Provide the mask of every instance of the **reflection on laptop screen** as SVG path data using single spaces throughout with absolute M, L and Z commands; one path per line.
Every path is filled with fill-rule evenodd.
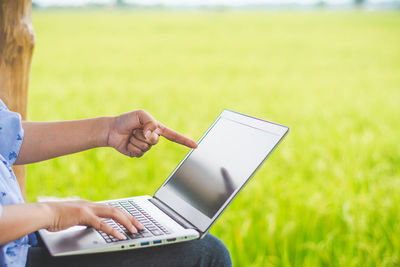
M 267 154 L 271 151 L 280 139 L 279 135 L 259 129 L 222 117 L 218 121 L 199 145 L 177 170 L 164 186 L 168 191 L 172 191 L 180 198 L 210 218 L 212 218 L 233 193 L 241 187 L 265 158 Z

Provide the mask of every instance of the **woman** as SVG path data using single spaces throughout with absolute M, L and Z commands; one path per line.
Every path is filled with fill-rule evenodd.
M 144 228 L 135 218 L 117 208 L 87 201 L 68 201 L 60 202 L 24 203 L 19 186 L 11 168 L 13 164 L 28 164 L 96 147 L 112 147 L 121 153 L 131 157 L 140 157 L 157 143 L 160 135 L 172 141 L 195 149 L 198 145 L 192 140 L 166 127 L 152 118 L 147 112 L 140 110 L 127 113 L 114 117 L 102 117 L 84 120 L 55 122 L 22 122 L 19 114 L 9 111 L 0 99 L 0 266 L 144 266 L 231 266 L 231 259 L 228 251 L 222 242 L 211 235 L 207 235 L 204 239 L 166 246 L 127 251 L 88 255 L 51 258 L 34 233 L 41 228 L 51 231 L 59 231 L 75 225 L 88 225 L 123 240 L 123 235 L 101 220 L 102 217 L 111 218 L 119 222 L 133 233 Z

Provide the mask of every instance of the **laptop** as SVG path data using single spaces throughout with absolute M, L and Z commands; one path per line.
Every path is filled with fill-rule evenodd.
M 117 251 L 163 245 L 203 238 L 221 214 L 289 131 L 288 127 L 239 113 L 229 110 L 224 110 L 211 125 L 198 142 L 198 148 L 190 150 L 155 193 L 154 196 L 141 196 L 103 201 L 101 203 L 114 206 L 132 214 L 144 225 L 145 229 L 135 234 L 131 234 L 121 225 L 111 219 L 102 219 L 126 235 L 127 239 L 121 241 L 91 227 L 81 226 L 75 226 L 59 232 L 50 232 L 43 229 L 38 232 L 52 256 L 60 256 L 95 253 Z

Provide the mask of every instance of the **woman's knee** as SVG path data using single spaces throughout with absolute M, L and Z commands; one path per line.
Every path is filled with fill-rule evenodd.
M 205 265 L 210 266 L 232 266 L 232 264 L 231 257 L 229 251 L 223 242 L 214 236 L 210 234 L 207 234 L 203 239 L 198 242 L 201 242 L 201 249 L 204 254 L 205 258 L 209 262 Z

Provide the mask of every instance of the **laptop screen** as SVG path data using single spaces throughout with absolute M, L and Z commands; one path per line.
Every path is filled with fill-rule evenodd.
M 260 165 L 281 139 L 286 131 L 282 131 L 282 126 L 259 120 L 255 123 L 255 119 L 235 113 L 230 116 L 223 116 L 233 112 L 224 111 L 217 119 L 200 141 L 198 148 L 192 151 L 173 172 L 156 194 L 163 195 L 159 198 L 184 217 L 189 216 L 189 221 L 199 222 L 199 220 L 207 221 L 207 217 L 211 222 L 246 182 Z M 260 127 L 260 121 L 264 124 L 270 124 L 274 127 Z M 196 212 L 190 211 L 187 206 L 192 207 Z M 173 206 L 172 205 L 178 203 L 182 204 Z

